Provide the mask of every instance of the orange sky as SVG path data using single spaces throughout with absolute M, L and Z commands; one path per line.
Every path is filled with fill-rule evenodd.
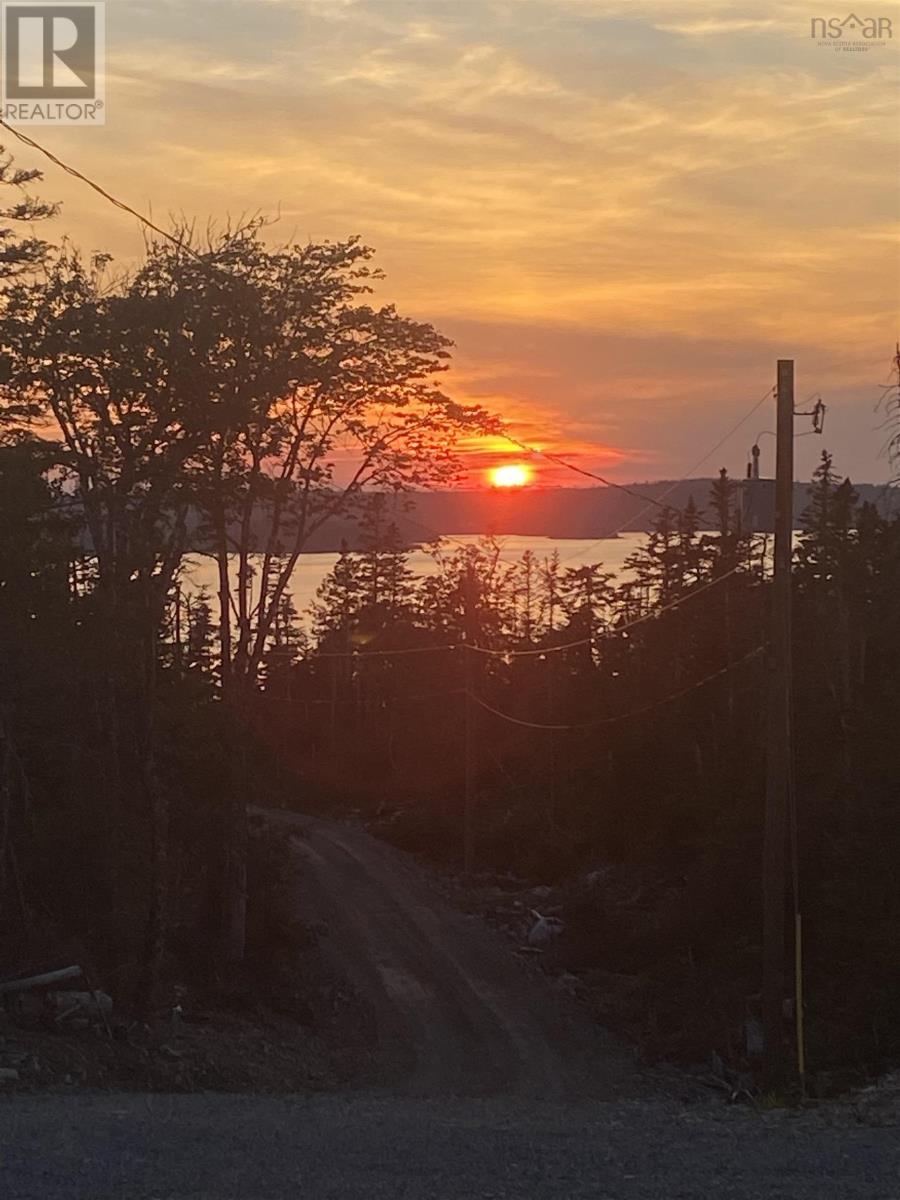
M 837 53 L 809 38 L 809 23 L 822 7 L 785 0 L 741 3 L 599 0 L 131 0 L 108 5 L 108 123 L 103 129 L 31 128 L 27 131 L 160 221 L 176 213 L 206 218 L 280 208 L 277 236 L 320 239 L 357 233 L 376 249 L 387 278 L 381 293 L 414 317 L 431 320 L 458 344 L 448 390 L 511 417 L 516 434 L 622 480 L 682 475 L 772 384 L 776 357 L 795 357 L 799 398 L 819 390 L 830 406 L 825 444 L 857 479 L 886 479 L 875 404 L 898 332 L 898 17 L 895 38 L 864 53 Z M 65 201 L 60 226 L 87 250 L 104 248 L 127 260 L 140 250 L 135 223 L 50 167 L 43 193 Z M 705 467 L 741 471 L 753 436 L 771 423 L 762 414 Z M 811 437 L 798 442 L 799 473 L 809 470 L 822 444 Z M 471 461 L 476 471 L 497 457 L 500 446 L 486 446 Z M 34 152 L 16 148 L 21 165 L 38 165 Z

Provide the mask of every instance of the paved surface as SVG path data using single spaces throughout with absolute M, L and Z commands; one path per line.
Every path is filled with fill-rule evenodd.
M 322 923 L 325 949 L 351 978 L 370 1009 L 375 1049 L 356 1090 L 341 1094 L 280 1099 L 254 1096 L 49 1095 L 0 1097 L 0 1197 L 4 1200 L 393 1200 L 579 1200 L 900 1200 L 900 1129 L 857 1126 L 848 1116 L 765 1114 L 710 1104 L 688 1106 L 664 1095 L 660 1083 L 636 1069 L 626 1051 L 596 1028 L 549 980 L 513 959 L 506 944 L 480 924 L 449 909 L 411 860 L 354 828 L 278 815 L 297 834 L 298 892 L 305 917 Z

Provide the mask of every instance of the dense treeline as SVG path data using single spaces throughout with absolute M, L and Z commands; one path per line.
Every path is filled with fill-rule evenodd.
M 254 723 L 259 737 L 299 784 L 297 804 L 361 809 L 404 845 L 455 866 L 463 858 L 465 756 L 475 759 L 475 867 L 552 882 L 607 864 L 628 866 L 653 900 L 639 922 L 591 907 L 576 915 L 569 965 L 684 979 L 686 961 L 691 981 L 680 1008 L 735 1031 L 732 1041 L 708 1034 L 717 1051 L 740 1055 L 743 1025 L 758 1013 L 762 831 L 766 742 L 768 555 L 765 539 L 741 533 L 738 488 L 723 473 L 702 507 L 659 511 L 646 545 L 631 557 L 627 576 L 616 583 L 600 564 L 568 568 L 556 557 L 503 562 L 496 543 L 436 549 L 434 573 L 415 579 L 376 501 L 366 519 L 369 549 L 342 555 L 319 591 L 308 631 L 286 618 L 284 644 L 270 664 Z M 892 1015 L 900 994 L 896 857 L 900 844 L 896 807 L 900 778 L 893 744 L 894 702 L 900 670 L 900 523 L 860 504 L 825 452 L 811 486 L 795 556 L 796 871 L 807 930 L 806 959 L 812 1061 L 818 1066 L 876 1064 L 900 1051 Z M 466 704 L 475 707 L 475 731 L 467 736 Z
M 454 481 L 458 437 L 491 427 L 485 412 L 456 405 L 437 386 L 449 345 L 433 328 L 371 303 L 371 253 L 357 242 L 271 249 L 256 223 L 193 244 L 189 231 L 148 247 L 144 261 L 129 275 L 29 235 L 53 209 L 25 199 L 5 211 L 0 427 L 0 946 L 9 961 L 39 961 L 65 943 L 147 1003 L 167 970 L 216 969 L 242 958 L 247 924 L 247 805 L 257 800 L 366 813 L 411 847 L 453 864 L 463 859 L 467 763 L 475 867 L 554 881 L 606 862 L 625 866 L 654 883 L 666 902 L 623 930 L 609 913 L 585 910 L 580 963 L 636 972 L 685 962 L 722 1002 L 725 1026 L 741 1025 L 759 987 L 759 906 L 769 585 L 766 541 L 742 531 L 739 488 L 722 472 L 710 495 L 676 510 L 659 505 L 651 534 L 618 580 L 599 563 L 571 568 L 558 556 L 504 562 L 497 543 L 435 545 L 433 571 L 414 576 L 384 496 Z M 820 1062 L 885 1060 L 900 1049 L 893 1019 L 899 997 L 895 705 L 900 663 L 900 523 L 859 502 L 826 453 L 813 481 L 795 560 L 796 860 L 807 921 L 812 1040 Z M 296 612 L 289 580 L 309 538 L 334 513 L 357 515 L 364 548 L 341 553 L 308 615 Z M 195 513 L 217 564 L 215 593 L 192 591 L 182 573 Z M 0 182 L 17 192 L 34 180 L 5 164 Z
M 246 936 L 247 861 L 246 796 L 255 761 L 244 734 L 270 643 L 278 641 L 289 577 L 308 539 L 323 521 L 353 505 L 365 488 L 394 490 L 447 482 L 456 472 L 455 439 L 486 426 L 484 412 L 452 402 L 438 387 L 450 344 L 431 327 L 369 300 L 377 272 L 359 241 L 271 248 L 259 221 L 224 231 L 197 245 L 189 228 L 151 244 L 135 271 L 116 274 L 107 255 L 85 260 L 67 244 L 55 251 L 29 233 L 53 209 L 19 198 L 4 213 L 0 399 L 0 476 L 5 503 L 2 616 L 3 807 L 0 887 L 8 932 L 28 930 L 35 903 L 58 915 L 77 914 L 107 959 L 149 996 L 164 964 L 169 934 L 188 909 L 220 961 L 241 959 Z M 200 512 L 215 552 L 219 578 L 215 627 L 192 622 L 187 656 L 172 662 L 162 634 L 186 546 L 188 517 Z M 250 532 L 262 511 L 269 534 L 262 559 L 250 572 Z M 5 164 L 0 181 L 17 197 L 36 178 Z M 204 671 L 212 643 L 216 647 L 214 675 Z

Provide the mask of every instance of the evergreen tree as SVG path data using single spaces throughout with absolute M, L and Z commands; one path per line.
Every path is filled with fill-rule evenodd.
M 737 516 L 735 509 L 737 485 L 728 475 L 727 469 L 722 467 L 710 490 L 710 507 L 714 516 L 716 530 L 720 538 L 726 539 L 731 537 L 737 530 Z
M 613 573 L 603 571 L 601 562 L 574 568 L 566 568 L 563 573 L 560 593 L 562 603 L 569 620 L 570 629 L 580 637 L 588 638 L 592 642 L 595 634 L 609 628 L 614 608 L 615 594 L 611 584 Z
M 715 534 L 701 536 L 699 552 L 703 572 L 715 577 L 729 572 L 743 563 L 748 571 L 753 568 L 753 536 L 742 528 L 739 485 L 728 476 L 726 468 L 722 468 L 710 489 L 709 508 L 713 518 Z
M 266 690 L 290 697 L 293 669 L 308 647 L 308 639 L 292 596 L 286 593 L 282 598 L 277 609 L 265 661 L 264 677 Z
M 701 522 L 700 515 L 691 493 L 685 507 L 680 511 L 678 519 L 678 554 L 676 560 L 676 590 L 680 592 L 698 580 L 702 570 L 703 549 L 697 537 Z
M 539 572 L 540 594 L 540 617 L 544 631 L 551 636 L 557 628 L 563 609 L 563 571 L 558 550 L 554 550 L 552 554 L 542 561 Z
M 471 602 L 476 613 L 480 642 L 487 646 L 498 646 L 511 635 L 516 625 L 511 568 L 502 561 L 500 542 L 488 536 L 474 545 L 456 548 L 449 553 L 439 546 L 432 552 L 437 571 L 421 580 L 417 597 L 417 619 L 422 626 L 434 635 L 454 641 L 462 640 L 465 631 L 467 603 Z M 469 598 L 466 593 L 471 582 L 472 594 Z
M 800 616 L 810 623 L 809 637 L 816 650 L 817 667 L 826 681 L 840 727 L 845 775 L 851 771 L 850 709 L 852 704 L 853 680 L 852 664 L 858 655 L 859 628 L 850 628 L 850 599 L 856 555 L 855 515 L 858 497 L 848 479 L 839 480 L 830 454 L 824 450 L 809 491 L 810 501 L 801 518 L 801 536 L 796 558 L 796 574 L 802 605 Z
M 813 483 L 809 490 L 810 502 L 801 517 L 801 532 L 797 554 L 798 576 L 801 587 L 814 588 L 821 595 L 843 593 L 851 563 L 858 495 L 847 478 L 839 482 L 831 454 L 823 450 L 821 461 L 813 476 Z
M 534 643 L 540 632 L 539 623 L 539 609 L 540 605 L 539 588 L 539 570 L 537 560 L 533 551 L 527 549 L 513 566 L 509 576 L 510 591 L 513 607 L 513 637 L 529 645 Z
M 692 535 L 682 533 L 677 515 L 670 507 L 664 507 L 658 513 L 653 522 L 645 544 L 626 559 L 625 566 L 633 575 L 622 597 L 630 601 L 636 596 L 640 598 L 641 610 L 649 609 L 656 602 L 665 605 L 674 598 L 683 582 L 684 538 Z
M 211 674 L 214 658 L 215 630 L 216 630 L 212 607 L 207 589 L 203 588 L 196 596 L 187 599 L 187 652 L 185 658 L 185 667 L 207 674 Z
M 352 630 L 357 622 L 365 600 L 366 590 L 360 567 L 359 556 L 350 552 L 347 543 L 343 540 L 337 561 L 317 589 L 316 598 L 311 608 L 313 634 L 320 648 L 349 647 Z
M 387 519 L 385 496 L 379 492 L 367 502 L 362 522 L 362 548 L 359 557 L 359 577 L 362 590 L 361 605 L 361 619 L 367 628 L 367 636 L 371 637 L 392 625 L 400 624 L 410 618 L 414 591 L 414 577 L 408 565 L 408 551 L 402 541 L 396 523 Z

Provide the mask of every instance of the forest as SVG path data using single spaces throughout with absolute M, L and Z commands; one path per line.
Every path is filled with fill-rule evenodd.
M 651 978 L 679 1006 L 701 1005 L 716 1053 L 740 1059 L 739 1032 L 758 1004 L 770 546 L 741 525 L 740 486 L 723 470 L 710 492 L 677 509 L 658 502 L 650 535 L 618 581 L 600 563 L 571 569 L 556 556 L 503 563 L 496 540 L 434 543 L 435 572 L 415 577 L 385 498 L 458 481 L 460 439 L 498 427 L 489 412 L 457 403 L 440 388 L 451 345 L 439 332 L 371 299 L 380 274 L 360 241 L 275 247 L 262 221 L 198 237 L 187 227 L 152 242 L 133 271 L 43 240 L 55 208 L 26 197 L 37 178 L 4 159 L 0 386 L 0 959 L 11 968 L 39 967 L 59 944 L 78 944 L 100 974 L 146 1007 L 188 961 L 214 979 L 244 958 L 248 917 L 249 806 L 263 804 L 355 816 L 443 868 L 557 883 L 604 864 L 629 873 L 644 899 L 626 913 L 595 899 L 570 913 L 569 967 Z M 822 1069 L 878 1068 L 900 1057 L 900 905 L 896 699 L 900 668 L 900 520 L 860 501 L 826 450 L 810 486 L 794 561 L 796 781 L 793 899 L 805 913 L 809 1057 Z M 339 514 L 359 521 L 360 548 L 343 550 L 309 614 L 296 612 L 288 584 L 299 557 L 322 523 Z M 217 588 L 196 594 L 181 577 L 196 519 L 216 561 Z M 887 396 L 889 423 L 897 417 L 898 388 Z

